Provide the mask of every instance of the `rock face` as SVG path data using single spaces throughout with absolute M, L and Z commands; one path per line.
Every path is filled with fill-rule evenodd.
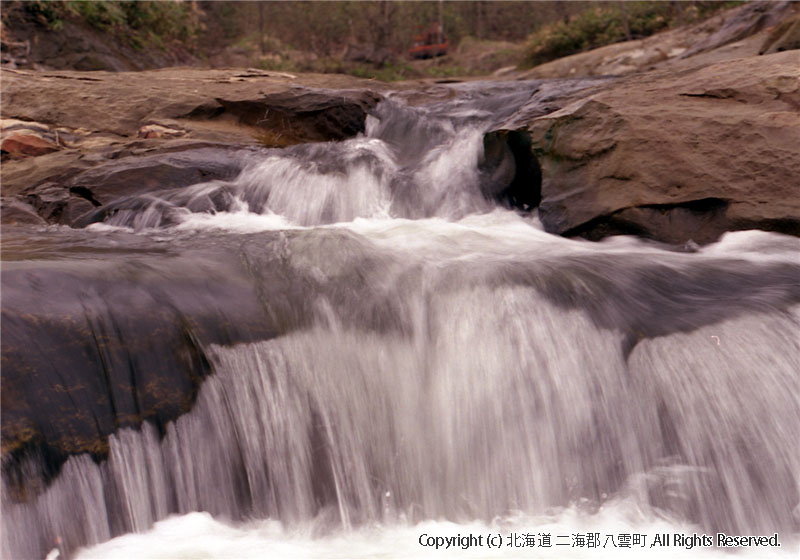
M 35 134 L 22 134 L 18 133 L 10 136 L 3 140 L 0 149 L 3 155 L 13 158 L 18 158 L 41 155 L 60 150 L 59 146 L 48 141 Z
M 380 99 L 378 95 L 368 91 L 350 92 L 339 92 L 319 90 L 306 90 L 298 88 L 293 90 L 271 94 L 255 100 L 233 100 L 220 98 L 216 100 L 220 106 L 219 114 L 224 112 L 234 116 L 243 124 L 266 129 L 276 136 L 277 143 L 282 146 L 292 144 L 333 140 L 342 140 L 364 132 L 367 112 L 375 106 Z
M 367 114 L 382 97 L 367 86 L 375 83 L 344 76 L 294 76 L 254 70 L 203 70 L 182 68 L 138 73 L 33 72 L 4 69 L 3 82 L 2 196 L 15 198 L 3 205 L 3 222 L 28 220 L 28 213 L 18 211 L 22 203 L 30 206 L 47 222 L 74 225 L 89 223 L 80 217 L 115 199 L 142 193 L 154 188 L 176 188 L 204 181 L 232 178 L 242 168 L 237 153 L 262 147 L 281 147 L 293 144 L 346 139 L 364 131 Z
M 708 37 L 694 45 L 682 54 L 680 58 L 687 58 L 696 54 L 716 49 L 751 36 L 770 26 L 775 25 L 792 7 L 790 2 L 771 2 L 760 1 L 756 2 L 750 2 L 733 11 L 726 17 L 718 30 Z
M 104 70 L 113 71 L 141 70 L 146 68 L 197 64 L 197 59 L 185 47 L 175 42 L 166 44 L 163 49 L 138 49 L 124 36 L 113 33 L 105 33 L 77 18 L 60 20 L 58 28 L 54 29 L 30 10 L 22 9 L 22 2 L 7 2 L 4 8 L 4 31 L 2 39 L 2 61 L 15 67 L 24 68 L 51 68 L 90 71 Z
M 2 453 L 5 461 L 10 454 L 18 459 L 39 454 L 47 471 L 39 474 L 46 479 L 55 473 L 69 454 L 88 452 L 99 458 L 108 452 L 108 436 L 123 427 L 137 427 L 146 419 L 163 430 L 166 423 L 190 409 L 203 378 L 212 370 L 203 349 L 210 344 L 233 344 L 239 341 L 264 340 L 291 329 L 299 321 L 282 302 L 298 292 L 270 255 L 249 256 L 256 251 L 240 244 L 211 249 L 190 237 L 156 252 L 134 236 L 112 234 L 104 240 L 77 230 L 71 248 L 92 256 L 82 262 L 63 258 L 65 248 L 45 233 L 11 229 L 4 232 L 2 336 Z M 265 276 L 262 288 L 240 262 L 245 258 Z M 260 252 L 275 236 L 263 235 L 258 238 Z M 21 468 L 20 463 L 9 460 L 10 468 Z
M 347 328 L 365 328 L 379 332 L 412 330 L 412 320 L 402 303 L 387 302 L 384 292 L 342 291 L 341 286 L 363 281 L 363 270 L 381 270 L 392 262 L 379 255 L 356 251 L 364 242 L 358 235 L 342 232 L 328 237 L 288 232 L 266 232 L 234 237 L 192 232 L 160 241 L 120 232 L 91 232 L 61 228 L 60 235 L 24 228 L 8 228 L 3 233 L 2 377 L 1 408 L 3 476 L 12 498 L 32 479 L 49 480 L 71 454 L 88 452 L 101 459 L 109 450 L 108 437 L 119 429 L 149 422 L 163 432 L 167 423 L 189 410 L 206 375 L 213 373 L 214 359 L 205 353 L 211 346 L 266 340 L 310 327 L 318 313 L 318 298 L 329 301 Z M 36 458 L 45 472 L 28 472 L 26 457 Z M 353 250 L 333 251 L 349 244 Z
M 800 52 L 792 51 L 772 55 L 735 60 L 683 72 L 678 78 L 670 71 L 629 78 L 531 122 L 529 126 L 534 152 L 542 167 L 542 199 L 539 215 L 548 232 L 597 239 L 614 233 L 632 233 L 671 243 L 715 241 L 724 231 L 755 228 L 800 235 Z
M 363 118 L 365 109 L 372 107 L 380 97 L 373 92 L 379 85 L 375 82 L 339 75 L 307 75 L 300 78 L 286 74 L 250 69 L 218 70 L 182 68 L 141 72 L 81 72 L 67 71 L 39 72 L 3 70 L 3 116 L 12 118 L 129 137 L 135 136 L 143 126 L 154 124 L 186 131 L 188 137 L 219 141 L 222 124 L 227 125 L 225 141 L 254 142 L 254 133 L 268 131 L 280 133 L 281 129 L 272 130 L 273 120 L 263 120 L 266 109 L 301 115 L 340 113 L 331 122 L 332 127 L 343 120 Z M 299 136 L 298 141 L 330 140 L 338 138 L 324 136 L 325 129 L 318 129 L 318 136 L 311 138 Z M 337 130 L 338 137 L 347 137 L 352 134 Z M 54 98 L 61 100 L 56 107 L 53 102 Z
M 205 145 L 200 142 L 178 146 L 184 149 L 172 151 L 157 151 L 152 154 L 127 156 L 81 171 L 70 177 L 62 177 L 59 181 L 43 183 L 23 192 L 27 201 L 47 220 L 73 226 L 82 227 L 101 219 L 118 207 L 108 206 L 110 202 L 161 189 L 174 189 L 213 180 L 229 180 L 234 178 L 242 168 L 247 150 L 241 147 L 226 145 Z
M 641 39 L 612 44 L 554 60 L 516 74 L 516 78 L 551 78 L 623 75 L 689 64 L 696 67 L 731 59 L 766 53 L 770 45 L 776 44 L 775 49 L 768 52 L 777 52 L 779 43 L 784 45 L 781 50 L 793 49 L 788 23 L 800 14 L 800 7 L 797 3 L 754 1 L 720 12 L 709 19 L 687 26 L 666 31 Z
M 800 49 L 800 14 L 793 18 L 789 18 L 774 28 L 762 46 L 758 54 L 770 54 L 789 50 Z

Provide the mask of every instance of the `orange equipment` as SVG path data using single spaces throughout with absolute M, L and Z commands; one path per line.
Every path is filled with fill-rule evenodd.
M 421 33 L 412 38 L 413 42 L 409 52 L 410 57 L 417 59 L 423 59 L 436 57 L 446 55 L 448 46 L 447 39 L 438 23 L 434 23 Z

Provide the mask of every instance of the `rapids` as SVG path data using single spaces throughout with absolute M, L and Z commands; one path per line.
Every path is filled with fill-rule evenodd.
M 136 333 L 120 318 L 141 303 L 173 310 L 199 334 L 192 340 L 207 370 L 191 410 L 160 426 L 121 427 L 108 438 L 108 456 L 73 455 L 53 468 L 46 456 L 3 457 L 3 558 L 43 558 L 58 535 L 66 551 L 81 558 L 374 557 L 413 557 L 434 552 L 420 548 L 419 535 L 521 531 L 626 533 L 719 532 L 736 535 L 781 535 L 782 549 L 744 551 L 756 557 L 796 552 L 800 523 L 800 244 L 796 238 L 756 231 L 728 233 L 715 245 L 673 247 L 621 236 L 594 243 L 544 233 L 536 217 L 496 193 L 515 176 L 511 158 L 487 168 L 483 133 L 530 101 L 521 86 L 459 86 L 454 100 L 415 109 L 394 98 L 383 102 L 369 118 L 366 135 L 352 140 L 251 153 L 239 177 L 117 201 L 107 219 L 79 231 L 61 227 L 4 233 L 4 308 L 25 308 L 36 297 L 81 302 L 97 333 L 126 347 L 127 357 L 111 356 L 98 366 L 109 376 L 129 371 L 132 379 L 157 360 L 173 370 L 198 361 L 165 364 L 159 349 L 133 345 Z M 538 549 L 464 550 L 452 556 L 541 556 Z M 41 342 L 54 370 L 60 365 Z M 558 559 L 576 550 L 551 550 Z M 672 556 L 681 550 L 647 551 Z

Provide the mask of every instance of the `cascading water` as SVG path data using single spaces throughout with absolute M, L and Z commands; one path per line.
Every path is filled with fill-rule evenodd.
M 213 343 L 196 340 L 210 371 L 191 410 L 159 430 L 146 421 L 139 429 L 122 428 L 110 436 L 107 457 L 71 456 L 45 485 L 35 456 L 25 458 L 3 482 L 3 558 L 42 558 L 58 535 L 66 550 L 83 557 L 332 557 L 415 556 L 429 551 L 418 544 L 419 535 L 498 531 L 651 533 L 676 531 L 781 536 L 782 552 L 794 551 L 800 528 L 800 289 L 797 239 L 763 232 L 736 232 L 703 249 L 662 247 L 623 236 L 596 243 L 563 239 L 544 233 L 533 216 L 498 207 L 486 194 L 486 183 L 513 176 L 513 169 L 482 169 L 484 131 L 528 100 L 522 88 L 483 93 L 477 87 L 449 102 L 419 110 L 388 100 L 369 119 L 366 136 L 337 144 L 308 145 L 255 156 L 238 178 L 120 201 L 104 222 L 80 231 L 56 231 L 80 260 L 91 254 L 138 254 L 143 270 L 140 291 L 155 295 L 154 278 L 195 277 L 216 266 L 228 267 L 196 291 L 229 281 L 279 326 L 278 336 L 223 337 Z M 38 246 L 15 246 L 13 237 L 5 242 L 21 261 L 49 258 Z M 159 290 L 155 302 L 182 310 L 178 294 Z M 103 297 L 104 318 L 95 320 L 99 330 L 121 311 Z M 235 310 L 219 308 L 213 321 L 237 323 Z M 498 553 L 485 548 L 469 553 L 513 556 L 521 550 L 505 547 Z M 292 288 L 278 293 L 271 287 L 277 274 Z M 161 266 L 159 252 L 169 250 L 181 257 Z M 136 358 L 132 348 L 129 368 L 144 367 Z M 105 336 L 126 339 L 124 328 Z M 114 247 L 96 245 L 106 235 Z

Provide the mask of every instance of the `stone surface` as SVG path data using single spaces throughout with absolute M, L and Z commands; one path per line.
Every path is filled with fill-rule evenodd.
M 46 222 L 36 211 L 33 207 L 20 200 L 4 197 L 0 202 L 0 222 L 4 226 L 10 226 L 24 224 L 44 225 Z
M 714 50 L 749 37 L 781 21 L 792 8 L 791 3 L 786 1 L 778 2 L 757 1 L 747 3 L 739 8 L 723 14 L 723 22 L 719 29 L 703 40 L 698 42 L 681 54 L 681 58 L 686 58 L 704 52 Z
M 759 54 L 770 54 L 787 50 L 800 49 L 800 15 L 787 19 L 778 25 L 772 30 L 759 51 Z
M 800 4 L 787 2 L 761 2 L 748 3 L 733 9 L 720 12 L 709 19 L 692 25 L 659 33 L 643 39 L 621 42 L 565 57 L 510 75 L 519 79 L 528 78 L 553 78 L 613 75 L 624 75 L 669 67 L 684 68 L 701 66 L 716 62 L 758 54 L 773 27 L 783 21 L 790 20 L 800 12 Z
M 179 137 L 185 135 L 186 131 L 166 127 L 156 124 L 151 124 L 141 127 L 138 131 L 137 136 L 144 138 L 170 138 Z
M 243 156 L 250 152 L 236 145 L 199 143 L 178 144 L 179 150 L 157 150 L 149 153 L 123 156 L 87 169 L 77 169 L 70 173 L 62 173 L 57 180 L 44 182 L 23 190 L 21 195 L 46 221 L 81 227 L 102 219 L 118 207 L 110 203 L 153 191 L 164 189 L 174 189 L 213 180 L 229 180 L 236 176 L 244 164 Z
M 22 158 L 41 155 L 60 150 L 59 146 L 49 141 L 34 133 L 16 132 L 3 139 L 0 145 L 0 151 L 4 157 L 15 158 Z
M 364 132 L 367 113 L 380 101 L 380 96 L 369 91 L 332 91 L 316 89 L 294 88 L 288 91 L 280 92 L 253 99 L 217 98 L 220 109 L 211 109 L 221 115 L 226 113 L 235 117 L 240 123 L 262 129 L 274 136 L 279 146 L 309 142 L 342 140 Z
M 189 410 L 203 378 L 211 369 L 202 349 L 211 344 L 270 338 L 277 332 L 276 314 L 267 315 L 250 276 L 244 272 L 235 247 L 217 250 L 214 255 L 199 242 L 181 251 L 169 245 L 159 250 L 128 234 L 95 235 L 78 232 L 67 246 L 50 236 L 12 228 L 4 231 L 2 338 L 2 455 L 40 453 L 55 470 L 69 454 L 89 452 L 99 458 L 108 452 L 107 436 L 124 427 L 137 427 L 146 419 L 162 429 L 168 421 Z M 276 271 L 264 293 L 291 293 Z M 86 259 L 63 259 L 64 251 L 86 255 Z
M 266 102 L 266 106 L 290 111 L 325 110 L 354 107 L 360 109 L 375 101 L 367 92 L 388 88 L 386 84 L 347 76 L 306 74 L 298 78 L 288 74 L 245 69 L 216 70 L 191 68 L 170 68 L 143 72 L 92 72 L 58 71 L 37 72 L 3 69 L 3 117 L 18 119 L 131 137 L 143 126 L 154 123 L 169 127 L 169 120 L 181 125 L 195 138 L 220 140 L 213 136 L 213 127 L 204 127 L 207 121 L 225 119 L 225 105 L 238 108 L 241 104 Z M 241 142 L 254 143 L 254 129 L 267 129 L 266 122 L 240 123 L 241 111 L 234 110 L 231 120 L 238 125 L 235 129 Z M 298 98 L 307 98 L 307 109 L 298 104 Z
M 120 73 L 37 72 L 3 69 L 3 131 L 9 134 L 43 137 L 36 141 L 37 151 L 25 147 L 24 155 L 37 154 L 36 162 L 9 159 L 2 167 L 2 195 L 14 196 L 36 208 L 45 219 L 58 223 L 76 223 L 81 210 L 90 211 L 87 202 L 97 205 L 154 188 L 174 188 L 217 178 L 229 178 L 240 169 L 235 157 L 225 161 L 237 148 L 278 147 L 307 142 L 341 140 L 363 132 L 367 113 L 381 98 L 375 82 L 344 76 L 291 75 L 250 69 L 220 70 L 177 68 L 157 71 Z M 22 154 L 19 142 L 7 138 L 9 153 Z M 46 142 L 58 139 L 64 149 L 54 155 Z M 85 189 L 84 194 L 76 196 L 75 188 Z M 192 150 L 214 146 L 203 153 Z
M 539 216 L 548 231 L 566 235 L 580 235 L 595 239 L 614 233 L 633 233 L 672 243 L 712 241 L 726 230 L 758 228 L 800 235 L 800 52 L 790 52 L 735 60 L 676 75 L 666 71 L 623 81 L 550 114 L 534 119 L 529 126 L 535 153 L 543 169 L 542 200 Z

